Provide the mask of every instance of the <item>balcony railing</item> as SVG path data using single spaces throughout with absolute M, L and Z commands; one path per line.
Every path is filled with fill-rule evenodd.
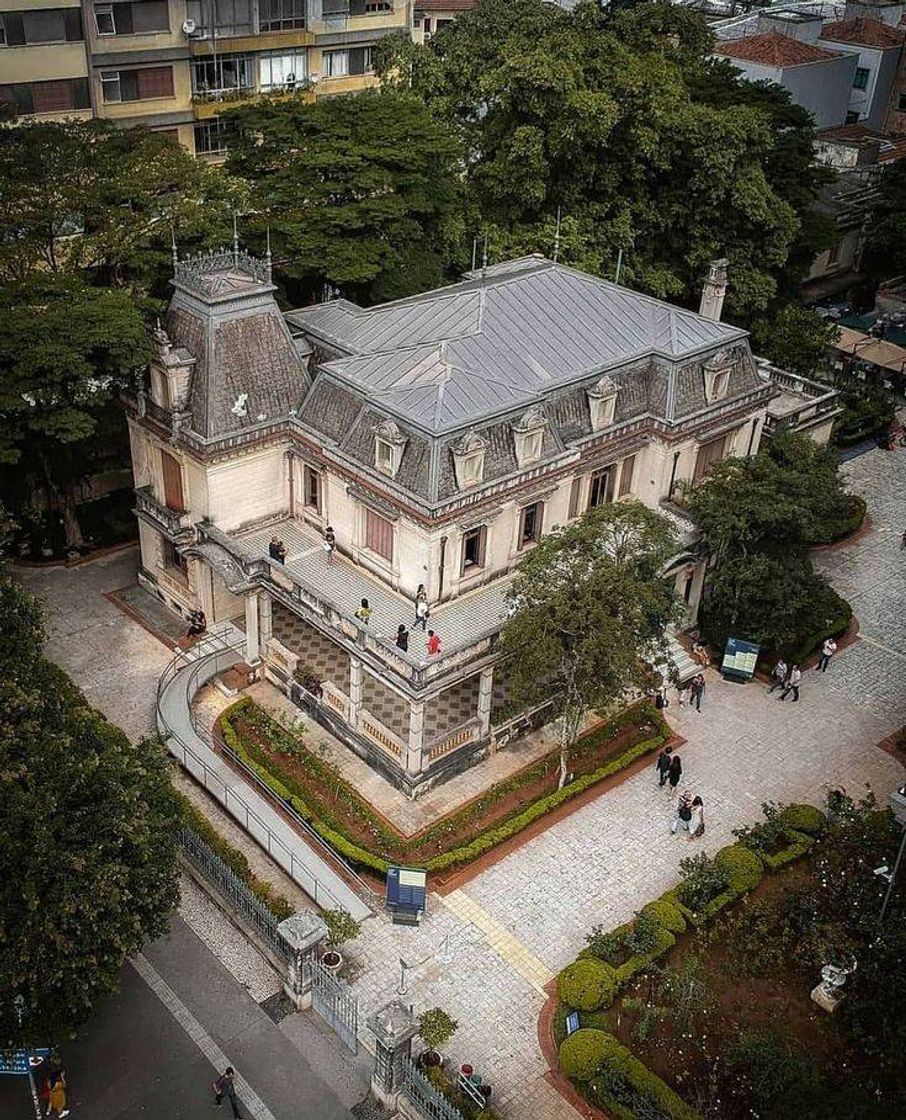
M 173 538 L 190 533 L 192 529 L 191 514 L 186 511 L 174 511 L 156 499 L 150 486 L 135 489 L 136 505 L 136 512 L 153 520 L 158 528 L 162 529 L 169 537 Z
M 168 429 L 172 429 L 172 412 L 168 409 L 156 403 L 150 397 L 144 396 L 144 411 L 146 416 L 159 423 Z

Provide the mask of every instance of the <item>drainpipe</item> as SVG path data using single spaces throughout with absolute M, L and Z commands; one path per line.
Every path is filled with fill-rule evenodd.
M 445 535 L 440 538 L 439 583 L 438 600 L 442 602 L 444 590 L 444 579 L 445 557 L 447 538 Z

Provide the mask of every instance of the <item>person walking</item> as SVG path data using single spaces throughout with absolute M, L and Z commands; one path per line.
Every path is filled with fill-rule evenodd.
M 435 656 L 439 654 L 441 650 L 441 640 L 434 630 L 428 630 L 427 647 L 427 653 L 432 656 Z
M 398 630 L 395 641 L 397 647 L 404 651 L 408 651 L 409 636 L 409 632 L 404 624 L 400 624 Z
M 673 754 L 671 758 L 667 773 L 668 791 L 668 796 L 676 796 L 679 782 L 682 775 L 682 763 L 679 755 Z
M 818 669 L 822 672 L 826 672 L 828 666 L 837 649 L 837 644 L 831 636 L 824 641 L 821 654 L 819 658 Z
M 690 791 L 685 790 L 679 799 L 675 816 L 670 828 L 671 834 L 675 835 L 680 827 L 688 831 L 692 815 L 692 796 Z
M 227 1067 L 223 1074 L 214 1081 L 215 1102 L 218 1108 L 222 1105 L 223 1098 L 227 1097 L 231 1105 L 234 1120 L 242 1120 L 243 1115 L 240 1109 L 234 1084 L 235 1074 L 233 1067 Z
M 695 707 L 696 711 L 700 713 L 701 709 L 701 705 L 705 689 L 705 677 L 700 673 L 693 678 L 691 686 L 690 699 L 691 706 Z
M 323 546 L 326 555 L 326 559 L 329 564 L 332 560 L 332 556 L 336 547 L 336 539 L 334 531 L 331 526 L 328 525 L 324 533 Z
M 704 820 L 703 801 L 700 796 L 695 796 L 692 800 L 690 810 L 690 818 L 687 826 L 689 834 L 688 838 L 690 841 L 701 838 L 704 834 L 705 829 Z
M 790 671 L 787 681 L 779 698 L 782 702 L 790 692 L 794 692 L 793 701 L 796 702 L 799 700 L 799 692 L 801 677 L 801 671 L 798 665 L 793 665 Z
M 67 1107 L 66 1084 L 65 1073 L 63 1069 L 58 1069 L 50 1074 L 49 1082 L 47 1117 L 55 1116 L 61 1119 L 71 1114 Z
M 688 682 L 680 682 L 676 687 L 678 708 L 685 709 L 688 696 Z
M 672 745 L 668 745 L 663 748 L 656 761 L 656 769 L 659 781 L 659 787 L 663 788 L 667 781 L 671 761 L 672 749 Z
M 413 625 L 416 626 L 421 625 L 422 629 L 426 629 L 427 622 L 429 615 L 429 609 L 426 592 L 423 584 L 419 585 L 415 599 L 415 619 Z
M 367 598 L 362 598 L 360 606 L 354 613 L 356 618 L 363 623 L 363 625 L 368 626 L 372 611 Z
M 783 658 L 779 658 L 772 671 L 772 682 L 768 690 L 768 694 L 772 693 L 777 689 L 785 686 L 789 670 L 787 665 Z

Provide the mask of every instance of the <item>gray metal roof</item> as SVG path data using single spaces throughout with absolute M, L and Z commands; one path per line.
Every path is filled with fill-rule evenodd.
M 746 336 L 743 331 L 534 255 L 497 265 L 458 284 L 369 309 L 340 300 L 288 313 L 290 323 L 340 355 L 323 367 L 383 407 L 434 434 L 445 433 L 536 400 L 538 395 L 647 355 L 681 360 Z

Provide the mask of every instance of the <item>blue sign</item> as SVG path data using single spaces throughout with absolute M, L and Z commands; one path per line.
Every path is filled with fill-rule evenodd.
M 26 1075 L 36 1067 L 40 1065 L 43 1060 L 50 1056 L 51 1052 L 49 1048 L 38 1048 L 34 1049 L 22 1049 L 10 1052 L 0 1052 L 0 1075 Z
M 754 643 L 733 638 L 728 638 L 721 666 L 721 672 L 726 676 L 732 677 L 738 680 L 751 680 L 755 672 L 760 646 Z
M 389 908 L 419 912 L 424 912 L 426 908 L 427 880 L 426 871 L 402 867 L 392 867 L 388 869 L 386 883 L 386 903 Z
M 565 1026 L 567 1035 L 572 1034 L 580 1028 L 580 1021 L 579 1014 L 576 1010 L 567 1015 L 565 1022 Z

